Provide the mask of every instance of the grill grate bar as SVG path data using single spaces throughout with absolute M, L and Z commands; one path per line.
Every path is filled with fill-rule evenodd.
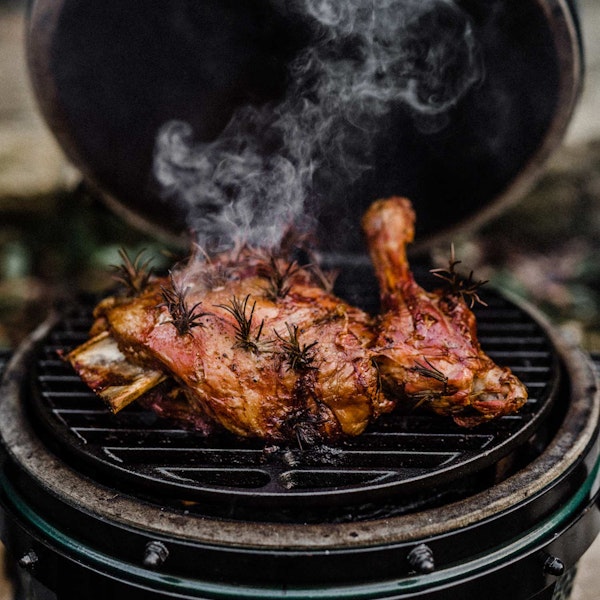
M 263 453 L 259 450 L 235 449 L 211 449 L 152 447 L 138 448 L 118 446 L 103 446 L 103 450 L 120 461 L 149 467 L 160 465 L 167 466 L 181 463 L 181 459 L 185 458 L 185 465 L 221 466 L 225 463 L 228 468 L 232 466 L 249 465 L 255 466 L 265 462 Z M 347 450 L 334 459 L 335 466 L 340 468 L 349 466 L 358 469 L 375 467 L 412 468 L 419 469 L 437 467 L 447 464 L 458 457 L 458 452 L 441 452 L 423 451 L 418 454 L 414 452 L 400 450 L 396 451 L 359 452 Z M 282 466 L 287 470 L 289 466 L 283 463 L 270 465 L 271 470 L 279 470 Z M 331 470 L 331 464 L 320 466 L 321 470 Z
M 68 390 L 60 391 L 62 390 L 44 391 L 42 392 L 43 396 L 49 400 L 76 399 L 98 401 L 98 397 L 92 392 L 83 390 L 76 389 L 74 390 Z M 79 385 L 81 381 L 76 384 Z
M 68 344 L 70 345 L 82 343 L 86 341 L 90 337 L 86 330 L 81 331 L 66 331 L 59 333 L 53 333 L 50 339 L 51 339 L 52 343 L 59 347 L 63 347 Z
M 342 452 L 348 454 L 355 454 L 358 458 L 359 454 L 394 452 L 434 453 L 441 452 L 478 452 L 489 446 L 493 439 L 477 440 L 462 444 L 451 439 L 447 441 L 440 440 L 424 447 L 431 440 L 424 437 L 420 439 L 415 437 L 412 441 L 406 442 L 399 438 L 397 447 L 402 450 L 395 449 L 391 444 L 366 445 L 362 444 L 342 445 Z M 105 442 L 118 430 L 120 444 L 123 448 L 132 447 L 140 440 L 135 435 L 143 435 L 145 443 L 144 450 L 160 443 L 160 447 L 169 447 L 181 432 L 176 430 L 162 429 L 125 428 L 116 430 L 98 428 L 72 427 L 91 443 Z M 179 439 L 176 447 L 169 448 L 173 450 L 182 449 L 191 449 L 199 451 L 214 451 L 226 453 L 232 452 L 231 448 L 223 447 L 206 442 L 206 438 L 193 439 L 186 435 L 186 439 Z M 253 452 L 258 451 L 262 453 L 263 449 L 247 448 L 239 442 L 233 449 L 233 451 L 246 452 Z M 166 436 L 161 440 L 157 440 L 158 436 Z
M 529 375 L 545 376 L 549 374 L 552 369 L 547 365 L 538 366 L 534 365 L 515 365 L 512 369 L 515 374 L 519 373 L 524 376 Z
M 536 332 L 537 328 L 535 324 L 509 321 L 503 322 L 496 320 L 480 320 L 477 325 L 477 329 L 479 334 L 485 333 L 491 331 L 495 333 L 499 332 L 509 334 L 519 333 L 524 335 L 528 334 L 532 334 Z
M 527 337 L 523 336 L 517 336 L 509 335 L 501 336 L 495 335 L 497 336 L 480 336 L 479 340 L 482 345 L 489 348 L 496 346 L 503 345 L 514 347 L 530 346 L 533 347 L 544 347 L 546 339 L 541 336 L 531 336 Z
M 484 346 L 487 354 L 494 359 L 506 366 L 513 368 L 513 364 L 517 368 L 519 363 L 510 363 L 511 358 L 513 361 L 518 359 L 520 360 L 524 359 L 528 361 L 538 360 L 549 361 L 551 358 L 551 353 L 546 350 L 509 349 L 503 350 L 489 349 Z

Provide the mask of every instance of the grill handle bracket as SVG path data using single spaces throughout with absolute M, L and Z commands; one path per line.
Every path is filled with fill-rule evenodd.
M 143 561 L 144 566 L 152 569 L 156 569 L 164 564 L 169 555 L 169 551 L 165 544 L 160 541 L 154 540 L 146 543 Z
M 427 544 L 420 544 L 412 549 L 407 556 L 407 559 L 412 568 L 420 574 L 427 574 L 433 572 L 435 569 L 435 563 L 433 551 Z

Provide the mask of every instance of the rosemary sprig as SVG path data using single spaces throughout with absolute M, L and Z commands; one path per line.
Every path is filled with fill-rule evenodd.
M 418 392 L 412 395 L 412 398 L 416 399 L 416 402 L 413 404 L 412 409 L 416 409 L 422 405 L 427 402 L 432 402 L 441 398 L 442 394 L 438 393 L 434 393 L 426 391 L 421 391 L 423 392 Z
M 336 280 L 339 274 L 339 270 L 337 269 L 326 271 L 317 263 L 312 263 L 308 266 L 316 279 L 318 284 L 328 293 L 332 293 L 335 285 Z
M 376 358 L 372 356 L 371 360 L 371 364 L 374 368 L 376 372 L 376 380 L 375 397 L 379 398 L 383 390 L 383 381 L 379 364 Z
M 446 390 L 448 382 L 448 377 L 442 372 L 433 365 L 431 363 L 428 359 L 424 359 L 426 365 L 417 362 L 411 369 L 424 377 L 433 379 L 443 384 L 443 389 Z
M 205 286 L 210 289 L 215 289 L 224 286 L 231 278 L 230 269 L 220 264 L 214 266 L 210 265 L 208 269 L 202 274 L 202 280 Z
M 288 335 L 286 339 L 275 330 L 275 334 L 282 343 L 282 349 L 281 353 L 287 363 L 290 370 L 299 371 L 304 371 L 316 368 L 314 365 L 315 357 L 314 351 L 315 347 L 318 343 L 316 340 L 308 344 L 301 345 L 299 339 L 299 329 L 297 325 L 292 325 L 285 323 Z
M 281 266 L 273 255 L 270 255 L 269 260 L 259 267 L 259 274 L 267 280 L 267 285 L 265 289 L 265 296 L 274 302 L 287 296 L 291 288 L 291 280 L 296 273 L 301 269 L 296 262 L 287 262 L 285 269 Z
M 433 365 L 428 359 L 424 358 L 425 365 L 417 362 L 411 369 L 424 377 L 433 379 L 443 384 L 441 390 L 424 390 L 412 395 L 418 400 L 413 408 L 416 408 L 425 402 L 438 401 L 447 396 L 450 396 L 456 393 L 456 389 L 448 384 L 448 377 Z
M 236 329 L 236 346 L 256 353 L 260 352 L 262 348 L 260 341 L 264 325 L 264 318 L 260 323 L 256 329 L 253 324 L 256 301 L 254 301 L 248 315 L 247 310 L 250 293 L 242 300 L 233 295 L 229 305 L 225 304 L 220 304 L 216 306 L 224 309 L 234 317 Z M 256 330 L 253 334 L 254 328 Z
M 476 302 L 487 307 L 487 303 L 481 299 L 478 293 L 479 289 L 489 281 L 487 280 L 480 280 L 474 281 L 472 270 L 466 279 L 456 271 L 456 266 L 462 262 L 460 260 L 456 260 L 455 256 L 454 245 L 452 244 L 448 268 L 444 268 L 432 269 L 430 272 L 436 277 L 440 278 L 446 282 L 446 293 L 451 295 L 458 296 L 469 302 L 469 307 L 472 308 Z
M 168 323 L 172 323 L 180 336 L 187 335 L 191 335 L 192 328 L 205 326 L 199 320 L 209 313 L 200 311 L 201 301 L 190 307 L 186 301 L 187 290 L 184 291 L 175 284 L 172 274 L 170 272 L 170 287 L 161 286 L 161 291 L 164 302 L 158 306 L 166 306 L 171 317 Z
M 115 272 L 113 278 L 125 288 L 127 295 L 133 296 L 139 294 L 145 289 L 152 274 L 152 269 L 150 265 L 152 258 L 142 261 L 142 257 L 146 250 L 142 249 L 132 261 L 125 248 L 120 248 L 118 252 L 123 264 L 117 265 L 112 265 L 112 268 Z

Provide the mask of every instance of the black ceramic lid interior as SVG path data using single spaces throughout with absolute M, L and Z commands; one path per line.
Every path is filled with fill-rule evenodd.
M 296 101 L 324 103 L 314 83 L 332 65 L 334 70 L 367 64 L 369 52 L 381 58 L 400 33 L 415 37 L 400 48 L 403 59 L 384 62 L 367 76 L 376 87 L 378 79 L 401 82 L 375 111 L 331 108 L 334 126 L 318 143 L 336 144 L 330 138 L 342 131 L 337 153 L 315 159 L 303 210 L 318 217 L 319 237 L 331 249 L 348 251 L 362 248 L 359 217 L 375 198 L 402 194 L 411 198 L 417 209 L 417 240 L 423 240 L 494 211 L 498 204 L 519 194 L 563 135 L 578 94 L 581 72 L 581 50 L 572 5 L 558 0 L 476 2 L 471 0 L 448 2 L 443 0 L 382 2 L 372 22 L 383 31 L 374 35 L 376 48 L 364 44 L 364 32 L 353 29 L 360 20 L 367 23 L 361 0 L 351 3 L 269 0 L 173 0 L 140 7 L 139 2 L 108 0 L 101 3 L 83 3 L 71 0 L 36 0 L 29 9 L 28 53 L 32 82 L 41 110 L 68 156 L 91 181 L 133 216 L 176 235 L 190 228 L 188 206 L 177 193 L 170 193 L 152 172 L 158 133 L 167 122 L 186 122 L 190 127 L 191 145 L 218 143 L 232 117 L 248 106 L 255 112 L 284 110 Z M 259 127 L 253 134 L 266 157 L 281 143 L 281 133 Z M 330 60 L 329 65 L 308 75 L 291 72 L 314 46 L 318 60 Z M 423 79 L 434 68 L 451 82 L 444 88 Z M 356 5 L 351 28 L 340 25 L 345 6 Z M 422 110 L 416 111 L 406 99 L 411 90 Z M 339 34 L 332 40 L 325 17 L 330 18 Z M 231 146 L 243 158 L 247 142 Z M 211 212 L 221 200 L 209 201 L 203 210 Z M 469 39 L 456 42 L 457 31 L 466 31 Z M 432 26 L 435 33 L 421 38 L 419 32 Z M 395 14 L 404 25 L 388 26 Z M 441 50 L 440 36 L 448 37 L 448 44 Z M 267 161 L 264 173 L 271 173 L 275 167 Z M 196 194 L 205 194 L 201 179 Z M 319 9 L 321 20 L 308 11 Z M 302 80 L 311 91 L 297 87 Z

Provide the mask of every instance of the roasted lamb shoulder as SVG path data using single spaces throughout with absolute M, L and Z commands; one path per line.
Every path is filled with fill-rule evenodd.
M 406 246 L 413 240 L 415 215 L 410 202 L 404 198 L 392 198 L 375 202 L 363 217 L 363 225 L 380 288 L 382 307 L 377 326 L 377 336 L 371 348 L 387 392 L 409 405 L 426 407 L 441 415 L 450 415 L 458 425 L 469 427 L 518 410 L 527 400 L 527 389 L 508 369 L 497 365 L 482 350 L 477 338 L 475 315 L 470 309 L 470 301 L 478 299 L 476 285 L 467 285 L 453 272 L 456 262 L 452 260 L 447 271 L 437 270 L 446 284 L 435 292 L 427 292 L 416 282 L 408 264 Z
M 132 297 L 111 296 L 100 303 L 95 310 L 96 322 L 92 331 L 96 339 L 111 340 L 125 363 L 135 365 L 141 378 L 148 374 L 148 393 L 154 379 L 173 378 L 185 395 L 191 416 L 195 414 L 201 424 L 214 423 L 237 435 L 277 441 L 291 440 L 332 439 L 342 435 L 358 435 L 373 419 L 394 407 L 381 390 L 379 374 L 369 349 L 374 337 L 371 318 L 364 312 L 342 301 L 322 286 L 312 269 L 245 248 L 241 251 L 224 253 L 210 259 L 198 257 L 166 278 L 151 280 L 144 291 Z M 117 410 L 98 381 L 102 379 L 81 361 L 82 352 L 77 348 L 68 358 L 81 376 Z M 160 409 L 161 402 L 155 391 L 143 401 L 154 409 Z M 177 405 L 181 417 L 181 396 L 179 392 Z M 166 408 L 172 400 L 165 398 Z

